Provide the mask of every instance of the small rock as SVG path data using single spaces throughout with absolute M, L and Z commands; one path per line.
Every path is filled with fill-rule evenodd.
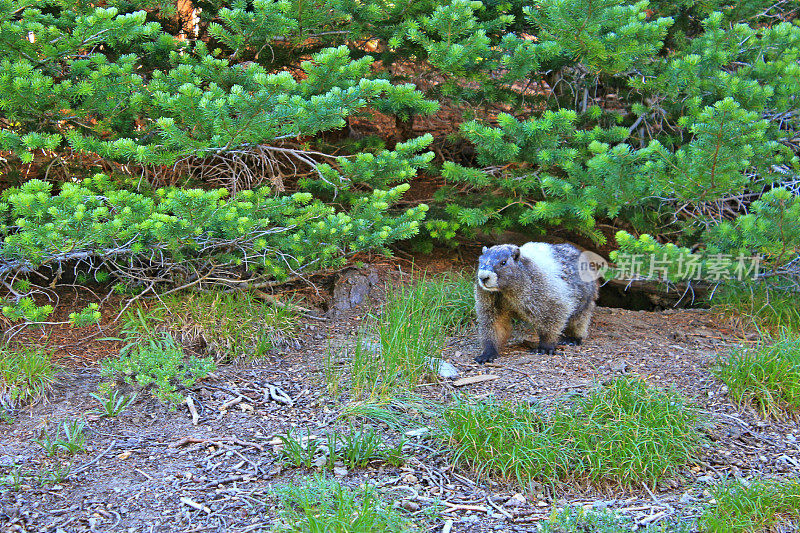
M 438 374 L 440 378 L 447 379 L 454 379 L 459 376 L 459 372 L 457 368 L 449 362 L 445 361 L 440 361 L 438 368 Z M 429 366 L 433 367 L 433 360 L 430 360 Z
M 518 507 L 527 505 L 527 499 L 520 493 L 515 493 L 505 504 L 506 507 Z
M 604 510 L 615 503 L 615 500 L 610 501 L 606 501 L 600 500 L 601 501 L 596 501 L 592 503 L 592 509 L 595 510 Z
M 334 467 L 333 471 L 335 476 L 339 477 L 343 477 L 347 475 L 349 473 L 348 472 L 347 468 L 340 466 L 334 466 Z
M 711 484 L 714 480 L 714 476 L 713 474 L 709 474 L 707 475 L 701 476 L 697 478 L 697 482 Z
M 413 474 L 409 474 L 405 476 L 404 475 L 403 481 L 408 484 L 414 484 L 418 482 L 418 478 Z
M 786 454 L 783 454 L 777 458 L 776 462 L 776 466 L 780 471 L 789 472 L 793 471 L 796 467 L 800 467 L 800 463 L 795 460 Z
M 540 507 L 547 507 L 548 505 L 549 504 L 545 501 L 540 500 L 537 502 L 537 506 Z
M 691 502 L 695 500 L 697 498 L 694 498 L 689 492 L 685 492 L 681 497 L 680 496 L 679 503 L 686 504 Z
M 401 507 L 406 510 L 410 512 L 415 512 L 420 510 L 420 506 L 417 502 L 409 500 L 403 500 L 401 503 Z
M 419 437 L 426 434 L 430 432 L 430 428 L 426 426 L 425 427 L 421 427 L 407 431 L 403 434 L 408 437 Z
M 625 373 L 629 364 L 623 359 L 619 359 L 621 360 L 611 361 L 609 368 L 614 372 Z

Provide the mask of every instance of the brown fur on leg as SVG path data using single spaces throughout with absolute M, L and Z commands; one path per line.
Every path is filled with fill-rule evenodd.
M 592 315 L 595 308 L 595 303 L 591 302 L 583 311 L 573 316 L 567 324 L 565 333 L 568 336 L 578 340 L 578 345 L 588 334 L 589 326 Z
M 478 320 L 478 331 L 482 349 L 481 354 L 475 358 L 476 362 L 481 363 L 491 362 L 498 356 L 500 351 L 509 338 L 512 328 L 510 313 L 495 301 L 496 295 L 475 289 L 476 309 Z

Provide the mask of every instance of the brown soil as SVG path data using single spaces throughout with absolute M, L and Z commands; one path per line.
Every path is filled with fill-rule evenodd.
M 108 344 L 95 339 L 71 349 L 70 356 L 89 355 L 82 365 L 72 363 L 60 375 L 49 401 L 19 409 L 11 423 L 0 423 L 0 475 L 10 473 L 13 464 L 28 472 L 45 472 L 72 460 L 72 475 L 59 483 L 39 485 L 29 478 L 18 491 L 0 487 L 0 528 L 4 531 L 269 531 L 276 516 L 276 501 L 270 490 L 276 484 L 290 482 L 312 472 L 282 465 L 273 438 L 292 427 L 307 428 L 316 435 L 347 424 L 336 417 L 340 407 L 329 398 L 321 371 L 324 354 L 331 339 L 352 340 L 361 318 L 356 315 L 325 322 L 309 320 L 300 325 L 304 345 L 243 366 L 222 368 L 214 376 L 196 385 L 191 392 L 201 416 L 195 427 L 185 404 L 171 412 L 145 392 L 116 420 L 92 415 L 97 403 L 90 397 L 100 380 L 94 354 L 108 353 Z M 503 506 L 516 490 L 511 486 L 475 479 L 471 472 L 449 466 L 448 455 L 423 436 L 410 438 L 410 460 L 403 468 L 380 465 L 337 474 L 349 486 L 374 481 L 387 498 L 402 504 L 424 529 L 440 531 L 448 520 L 453 521 L 452 531 L 530 531 L 556 507 L 572 504 L 620 510 L 641 524 L 663 511 L 655 520 L 697 516 L 709 497 L 707 487 L 723 477 L 780 477 L 800 470 L 800 434 L 795 423 L 761 419 L 752 410 L 737 408 L 708 369 L 718 355 L 741 341 L 707 310 L 649 312 L 599 308 L 588 341 L 581 347 L 564 347 L 553 356 L 531 354 L 517 341 L 493 365 L 479 366 L 472 361 L 479 349 L 472 332 L 451 339 L 442 356 L 458 368 L 462 377 L 493 373 L 500 378 L 463 387 L 457 390 L 478 397 L 491 395 L 516 401 L 545 401 L 584 393 L 595 384 L 624 373 L 640 377 L 655 385 L 676 387 L 708 414 L 711 424 L 701 458 L 674 477 L 650 489 L 546 487 L 529 491 L 521 507 Z M 87 419 L 87 450 L 73 458 L 47 457 L 34 440 L 44 427 L 80 417 Z M 456 390 L 449 380 L 420 387 L 421 394 L 446 402 Z M 291 407 L 272 402 L 264 394 L 267 383 L 280 387 L 294 399 Z M 437 498 L 455 504 L 435 518 L 424 518 L 426 503 Z M 397 433 L 379 427 L 388 440 L 397 440 Z M 226 409 L 220 407 L 242 395 L 243 401 Z

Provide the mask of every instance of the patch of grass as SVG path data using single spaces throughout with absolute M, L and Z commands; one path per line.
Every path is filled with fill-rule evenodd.
M 211 357 L 199 359 L 193 356 L 186 358 L 182 347 L 169 332 L 158 333 L 149 325 L 147 317 L 139 311 L 135 319 L 129 320 L 123 328 L 126 343 L 117 358 L 106 359 L 102 364 L 101 374 L 106 380 L 103 387 L 108 394 L 117 377 L 130 384 L 136 382 L 143 387 L 153 386 L 153 395 L 162 402 L 168 403 L 173 411 L 176 404 L 183 401 L 184 396 L 178 392 L 178 387 L 188 388 L 217 368 Z
M 411 530 L 410 525 L 400 512 L 390 506 L 379 497 L 369 485 L 356 489 L 351 489 L 333 480 L 319 477 L 301 479 L 298 483 L 281 487 L 275 490 L 280 499 L 279 513 L 281 521 L 276 530 L 283 531 L 318 533 L 361 533 L 384 532 L 402 532 Z
M 731 533 L 765 531 L 784 521 L 788 523 L 800 520 L 800 481 L 756 480 L 745 486 L 738 482 L 727 482 L 717 485 L 712 492 L 715 502 L 706 509 L 699 520 L 700 530 L 715 533 Z
M 436 277 L 428 278 L 420 282 L 426 287 L 422 295 L 426 300 L 426 305 L 437 305 L 437 313 L 441 315 L 443 326 L 449 331 L 460 331 L 467 327 L 475 318 L 474 281 L 473 276 L 463 273 L 448 272 Z
M 727 385 L 731 397 L 738 405 L 750 405 L 759 410 L 763 416 L 781 418 L 790 413 L 800 412 L 800 335 L 787 333 L 783 330 L 773 342 L 765 341 L 754 347 L 734 349 L 727 357 L 719 357 L 712 372 Z
M 711 301 L 712 308 L 728 316 L 735 317 L 744 321 L 743 327 L 750 327 L 755 326 L 775 331 L 786 329 L 796 333 L 800 333 L 800 309 L 797 304 L 797 294 L 791 291 L 770 286 L 767 282 L 753 283 L 736 283 L 730 282 L 723 285 L 716 290 Z
M 86 426 L 84 419 L 78 419 L 71 421 L 64 421 L 54 434 L 51 434 L 45 427 L 40 438 L 33 440 L 43 448 L 48 456 L 52 456 L 63 450 L 68 455 L 74 455 L 85 451 L 85 435 L 84 430 Z
M 610 510 L 587 510 L 581 507 L 567 507 L 554 513 L 550 518 L 540 524 L 540 533 L 618 533 L 628 531 L 653 531 L 677 533 L 687 533 L 694 531 L 693 521 L 679 518 L 657 524 L 649 525 L 643 528 L 637 525 L 629 516 Z
M 331 439 L 329 434 L 329 448 L 335 450 L 332 456 L 341 460 L 346 467 L 351 468 L 366 467 L 371 461 L 380 461 L 393 466 L 399 466 L 405 462 L 405 456 L 403 452 L 405 442 L 402 438 L 395 446 L 390 446 L 384 443 L 384 438 L 370 427 L 363 427 L 357 430 L 352 429 L 343 435 L 335 434 L 335 439 Z
M 472 285 L 466 277 L 448 274 L 434 279 L 423 279 L 411 284 L 389 288 L 385 303 L 379 314 L 375 315 L 359 333 L 352 347 L 329 347 L 323 362 L 323 372 L 329 393 L 337 398 L 348 392 L 350 400 L 367 401 L 371 403 L 386 403 L 391 397 L 411 391 L 428 376 L 436 373 L 448 332 L 462 328 L 471 321 L 474 314 L 474 302 Z
M 0 484 L 5 486 L 14 491 L 19 491 L 21 488 L 25 478 L 21 465 L 14 464 L 7 475 L 0 477 Z
M 36 483 L 40 486 L 57 484 L 63 482 L 70 474 L 72 469 L 72 465 L 68 463 L 54 465 L 52 468 L 46 468 L 39 470 L 36 474 Z
M 436 285 L 424 281 L 409 285 L 401 285 L 387 291 L 386 301 L 378 319 L 377 337 L 380 349 L 382 377 L 390 382 L 393 389 L 406 389 L 421 382 L 424 375 L 429 374 L 432 368 L 437 368 L 445 342 L 446 324 L 445 314 L 439 312 L 447 297 Z
M 5 486 L 7 490 L 18 491 L 24 487 L 29 489 L 31 484 L 41 487 L 48 485 L 53 485 L 65 481 L 72 471 L 72 463 L 59 462 L 50 466 L 43 467 L 35 470 L 23 470 L 22 465 L 13 465 L 5 476 L 0 476 L 0 487 Z
M 443 412 L 441 438 L 454 449 L 456 461 L 466 465 L 482 476 L 498 476 L 506 480 L 513 480 L 523 486 L 532 480 L 542 480 L 547 482 L 586 481 L 596 484 L 610 482 L 626 485 L 654 482 L 670 475 L 691 460 L 703 439 L 698 429 L 699 416 L 677 392 L 650 387 L 645 382 L 631 378 L 620 378 L 570 405 L 560 404 L 549 410 L 530 405 L 504 403 L 490 400 L 475 404 L 459 398 Z
M 300 431 L 287 431 L 287 435 L 279 437 L 283 445 L 282 454 L 288 464 L 298 467 L 332 468 L 337 462 L 350 469 L 364 467 L 375 460 L 398 467 L 405 462 L 406 457 L 403 451 L 405 441 L 401 439 L 397 445 L 389 446 L 384 442 L 384 438 L 372 428 L 363 426 L 359 429 L 350 428 L 346 433 L 331 432 L 324 438 L 314 438 L 308 429 L 304 434 Z
M 108 391 L 102 396 L 94 393 L 90 393 L 90 396 L 97 400 L 102 408 L 100 412 L 101 416 L 114 417 L 118 416 L 120 414 L 136 399 L 137 395 L 133 394 L 129 396 L 122 394 L 117 390 L 112 391 Z
M 354 419 L 376 423 L 381 423 L 396 431 L 400 431 L 410 426 L 419 425 L 419 417 L 433 418 L 439 416 L 440 410 L 433 403 L 418 396 L 410 395 L 408 396 L 396 396 L 378 402 L 362 401 L 351 402 L 342 408 L 341 417 L 347 419 Z
M 284 435 L 278 436 L 282 443 L 281 454 L 286 461 L 293 466 L 311 468 L 316 466 L 322 452 L 316 435 L 312 435 L 311 430 L 307 428 L 304 436 L 299 429 L 295 430 L 287 430 L 285 437 Z M 328 461 L 323 457 L 324 461 L 320 462 L 321 467 Z
M 299 316 L 290 301 L 281 307 L 254 296 L 252 292 L 205 292 L 201 293 L 184 293 L 168 295 L 156 306 L 150 308 L 149 312 L 162 321 L 162 328 L 171 331 L 185 346 L 201 346 L 219 363 L 228 363 L 266 356 L 273 350 L 296 342 L 299 335 L 298 330 Z
M 33 347 L 18 348 L 0 348 L 0 408 L 6 408 L 11 409 L 17 406 L 33 402 L 43 397 L 51 390 L 57 366 L 52 362 L 52 353 Z

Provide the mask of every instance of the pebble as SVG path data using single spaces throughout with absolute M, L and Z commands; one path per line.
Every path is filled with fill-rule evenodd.
M 404 434 L 409 437 L 419 437 L 426 434 L 430 432 L 430 428 L 426 426 L 427 427 L 421 427 L 414 429 L 406 431 Z
M 613 361 L 610 362 L 609 367 L 613 372 L 625 373 L 629 364 L 623 358 L 621 360 Z
M 601 501 L 596 501 L 592 503 L 592 509 L 595 510 L 603 510 L 607 509 L 610 505 L 612 505 L 617 502 L 615 500 L 607 501 L 599 500 Z
M 505 504 L 506 507 L 516 507 L 525 506 L 527 503 L 527 499 L 520 493 L 515 493 Z
M 401 503 L 401 507 L 406 510 L 410 512 L 415 512 L 420 510 L 420 505 L 416 502 L 409 500 L 403 500 Z
M 448 362 L 442 361 L 439 366 L 438 373 L 439 376 L 446 379 L 454 379 L 458 377 L 460 373 L 455 366 Z

